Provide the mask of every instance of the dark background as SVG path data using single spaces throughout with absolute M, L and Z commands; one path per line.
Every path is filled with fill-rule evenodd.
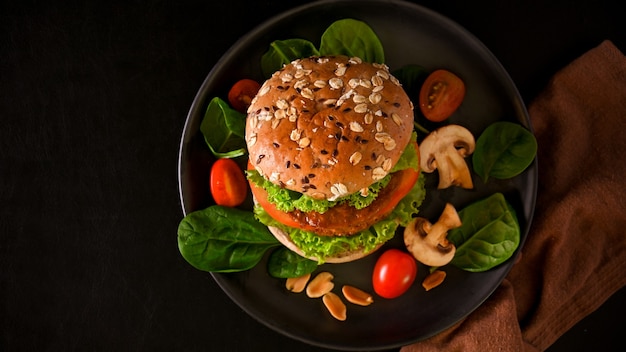
M 0 9 L 0 351 L 144 350 L 183 351 L 239 351 L 278 350 L 321 351 L 270 330 L 237 307 L 207 274 L 191 268 L 178 253 L 175 231 L 182 216 L 177 179 L 177 162 L 179 143 L 187 112 L 203 80 L 221 55 L 240 37 L 269 17 L 306 1 L 170 1 L 1 1 Z M 608 38 L 626 53 L 626 29 L 616 1 L 440 1 L 414 1 L 439 12 L 462 25 L 486 44 L 509 72 L 528 105 L 556 71 Z M 608 350 L 622 341 L 626 293 L 622 290 L 553 345 L 550 351 Z

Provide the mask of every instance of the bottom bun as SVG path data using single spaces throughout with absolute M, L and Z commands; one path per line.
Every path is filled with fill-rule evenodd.
M 335 256 L 325 258 L 323 263 L 345 263 L 357 260 L 377 251 L 382 245 L 382 243 L 375 248 L 367 252 L 362 249 L 357 249 L 345 252 Z M 318 261 L 318 258 L 305 255 L 301 249 L 297 247 L 286 232 L 274 226 L 268 226 L 268 228 L 273 235 L 285 246 L 292 251 L 300 255 L 301 256 L 314 261 Z

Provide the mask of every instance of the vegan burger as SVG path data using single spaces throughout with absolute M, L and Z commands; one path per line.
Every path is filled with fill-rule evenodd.
M 284 245 L 303 256 L 321 262 L 343 262 L 355 260 L 372 252 L 394 236 L 397 226 L 404 224 L 415 214 L 424 196 L 423 181 L 419 176 L 419 154 L 413 127 L 413 104 L 398 81 L 384 64 L 374 64 L 345 56 L 322 56 L 295 60 L 272 75 L 261 87 L 247 111 L 245 136 L 249 155 L 248 177 L 256 203 L 255 214 Z

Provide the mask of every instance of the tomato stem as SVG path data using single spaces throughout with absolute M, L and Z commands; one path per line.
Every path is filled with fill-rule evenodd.
M 429 134 L 430 132 L 416 121 L 414 121 L 414 125 L 416 129 L 426 134 Z

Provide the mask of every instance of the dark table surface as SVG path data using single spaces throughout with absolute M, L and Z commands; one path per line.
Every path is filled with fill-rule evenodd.
M 3 1 L 0 6 L 0 192 L 0 351 L 142 350 L 191 351 L 236 351 L 279 350 L 322 351 L 273 331 L 246 314 L 226 296 L 208 274 L 195 270 L 182 259 L 176 245 L 176 230 L 182 215 L 178 192 L 177 163 L 180 138 L 190 104 L 212 66 L 235 41 L 270 16 L 306 1 L 240 1 L 20 1 Z M 415 1 L 461 24 L 487 45 L 508 71 L 528 105 L 558 69 L 608 38 L 626 53 L 626 27 L 616 1 L 440 1 Z M 549 351 L 586 351 L 602 346 L 607 350 L 621 342 L 626 293 L 622 289 L 597 311 L 579 323 L 552 346 Z

